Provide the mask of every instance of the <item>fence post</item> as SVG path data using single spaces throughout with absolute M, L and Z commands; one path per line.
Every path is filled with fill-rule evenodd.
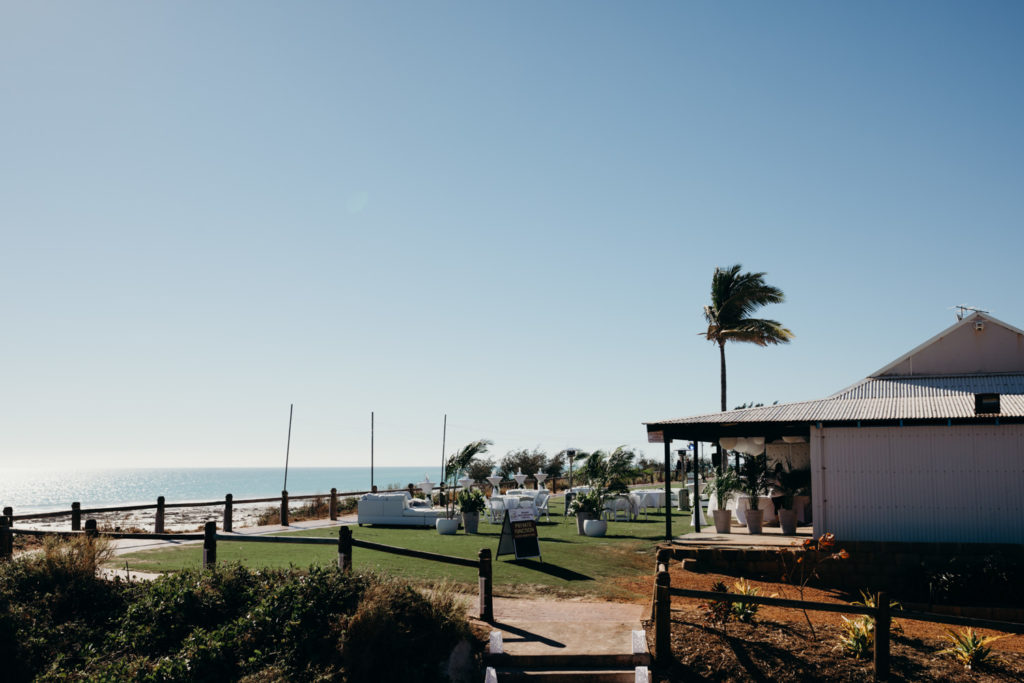
M 656 578 L 655 595 L 655 659 L 659 666 L 666 666 L 671 662 L 670 617 L 670 574 L 666 571 L 659 571 Z
M 882 681 L 888 680 L 890 668 L 889 656 L 890 652 L 890 629 L 891 623 L 889 599 L 887 592 L 879 591 L 876 597 L 876 609 L 874 633 L 874 670 L 875 680 Z
M 352 569 L 352 532 L 350 526 L 344 525 L 339 527 L 338 546 L 338 567 L 342 572 L 347 573 Z
M 280 524 L 283 526 L 289 526 L 288 513 L 288 494 L 287 490 L 282 490 L 280 517 Z
M 7 519 L 9 527 L 13 527 L 13 508 L 9 506 L 3 508 L 3 516 Z
M 670 550 L 666 548 L 660 548 L 657 550 L 655 572 L 656 576 L 663 571 L 667 572 L 671 554 Z M 656 589 L 652 597 L 651 612 L 650 618 L 653 620 L 657 617 L 657 607 L 658 593 Z
M 332 486 L 330 493 L 329 516 L 329 520 L 336 521 L 338 517 L 338 504 L 337 489 Z
M 159 496 L 157 500 L 157 505 L 155 523 L 155 533 L 161 534 L 164 533 L 165 513 L 165 496 Z
M 479 561 L 478 576 L 480 598 L 479 613 L 480 619 L 488 623 L 494 623 L 493 598 L 492 561 L 491 550 L 488 548 L 484 548 L 479 551 L 478 557 Z
M 233 530 L 233 495 L 229 493 L 225 495 L 225 504 L 222 528 L 225 533 L 231 533 Z
M 9 520 L 7 516 L 2 516 L 0 519 L 0 561 L 10 560 L 13 555 L 13 534 L 12 534 Z
M 71 505 L 71 531 L 81 531 L 81 506 L 80 502 L 73 502 Z
M 84 530 L 86 537 L 92 538 L 96 538 L 98 536 L 97 521 L 94 519 L 87 519 L 85 523 L 85 528 Z
M 210 521 L 205 523 L 204 530 L 203 553 L 203 569 L 213 569 L 216 564 L 216 526 L 215 522 Z
M 371 493 L 377 493 L 378 491 L 378 486 L 376 485 L 372 485 L 371 488 Z

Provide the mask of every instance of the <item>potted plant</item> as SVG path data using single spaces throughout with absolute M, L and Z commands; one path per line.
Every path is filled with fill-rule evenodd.
M 486 507 L 486 500 L 480 490 L 476 489 L 464 489 L 457 494 L 457 503 L 461 513 L 463 526 L 467 534 L 476 534 L 478 529 L 480 514 Z
M 450 455 L 445 464 L 445 481 L 450 483 L 453 490 L 460 476 L 468 469 L 476 456 L 485 453 L 489 445 L 494 443 L 488 440 L 482 439 L 469 443 L 457 452 Z M 435 523 L 438 532 L 443 535 L 452 535 L 456 533 L 459 526 L 460 520 L 456 518 L 455 508 L 456 496 L 450 492 L 446 493 L 444 484 L 442 482 L 440 501 L 445 507 L 445 516 L 437 519 Z
M 797 512 L 793 509 L 794 501 L 794 497 L 792 493 L 787 493 L 782 496 L 782 500 L 778 515 L 782 534 L 791 536 L 796 535 L 797 521 Z
M 742 487 L 748 497 L 749 507 L 745 515 L 748 532 L 752 534 L 758 534 L 762 533 L 763 511 L 759 509 L 760 496 L 767 492 L 766 481 L 767 460 L 764 454 L 758 456 L 749 456 L 744 465 Z
M 584 535 L 585 521 L 596 521 L 602 511 L 603 505 L 603 496 L 596 490 L 592 490 L 591 492 L 577 496 L 571 503 L 569 507 L 569 514 L 576 517 L 577 523 L 578 535 Z
M 730 533 L 732 511 L 726 508 L 730 495 L 740 488 L 740 481 L 734 469 L 727 468 L 707 483 L 706 489 L 710 495 L 716 499 L 716 508 L 713 513 L 715 528 L 717 533 Z

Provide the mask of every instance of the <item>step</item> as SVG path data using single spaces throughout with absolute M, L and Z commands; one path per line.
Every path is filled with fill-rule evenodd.
M 605 669 L 599 668 L 559 668 L 539 669 L 499 668 L 495 670 L 497 683 L 513 683 L 517 682 L 542 683 L 637 683 L 638 677 L 636 669 L 632 668 L 628 669 L 614 668 Z
M 645 652 L 636 654 L 625 653 L 607 654 L 485 654 L 485 664 L 496 668 L 539 669 L 631 669 L 636 666 L 646 666 L 650 664 L 650 653 Z

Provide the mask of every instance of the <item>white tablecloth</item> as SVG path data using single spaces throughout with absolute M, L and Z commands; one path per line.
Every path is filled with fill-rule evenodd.
M 748 496 L 744 494 L 734 494 L 730 495 L 726 503 L 726 509 L 734 511 L 734 517 L 739 524 L 746 525 L 746 511 L 750 509 Z M 770 521 L 775 521 L 777 518 L 774 511 L 774 506 L 770 496 L 759 496 L 758 501 L 758 508 L 764 512 L 762 519 L 764 524 Z M 718 509 L 716 496 L 712 496 L 708 504 L 708 512 Z

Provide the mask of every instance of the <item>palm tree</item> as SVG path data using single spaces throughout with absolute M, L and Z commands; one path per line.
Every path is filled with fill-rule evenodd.
M 737 264 L 727 268 L 717 267 L 713 276 L 711 290 L 711 304 L 704 307 L 704 316 L 708 324 L 706 338 L 718 345 L 720 353 L 721 395 L 721 412 L 727 411 L 726 396 L 727 392 L 725 346 L 728 341 L 755 343 L 761 346 L 788 343 L 793 336 L 791 331 L 783 327 L 779 321 L 749 317 L 764 305 L 784 302 L 784 293 L 779 288 L 766 284 L 764 280 L 765 273 L 741 273 L 742 266 Z

